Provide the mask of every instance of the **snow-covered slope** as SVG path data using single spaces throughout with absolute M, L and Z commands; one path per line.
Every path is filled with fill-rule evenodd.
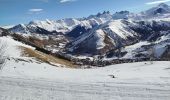
M 1 37 L 0 40 L 4 43 L 9 43 L 7 51 L 6 51 L 9 57 L 0 73 L 0 99 L 10 100 L 13 99 L 21 100 L 25 99 L 40 100 L 52 100 L 56 99 L 71 100 L 80 99 L 80 95 L 82 100 L 96 99 L 101 100 L 107 99 L 117 100 L 121 99 L 130 100 L 134 99 L 137 100 L 169 100 L 170 96 L 170 83 L 170 69 L 170 62 L 144 62 L 128 64 L 129 63 L 123 64 L 107 66 L 102 68 L 83 69 L 79 69 L 63 68 L 50 65 L 46 63 L 39 62 L 31 58 L 32 59 L 25 57 L 21 57 L 21 53 L 20 49 L 15 46 L 24 46 L 29 48 L 33 48 L 16 41 L 15 41 L 10 37 Z
M 129 100 L 133 100 L 131 99 L 138 100 L 169 100 L 170 96 L 170 83 L 169 79 L 170 73 L 169 62 L 153 62 L 153 65 L 151 62 L 147 62 L 128 64 L 124 64 L 108 66 L 103 68 L 85 69 L 78 69 L 58 68 L 51 66 L 47 64 L 40 64 L 29 62 L 19 61 L 17 64 L 15 61 L 11 61 L 11 63 L 7 63 L 3 70 L 1 71 L 0 76 L 0 99 L 10 100 L 13 99 L 21 100 L 25 99 L 42 100 L 55 100 L 53 99 L 71 100 L 80 99 L 80 95 L 82 100 L 92 99 L 103 100 L 124 100 L 122 99 Z
M 81 97 L 81 100 L 110 100 L 108 99 L 115 100 L 169 100 L 170 96 L 170 66 L 169 68 L 170 62 L 166 61 L 160 62 L 148 62 L 128 63 L 97 68 L 85 69 L 81 69 L 65 68 L 57 67 L 47 63 L 41 62 L 35 59 L 28 57 L 22 57 L 22 49 L 18 46 L 34 49 L 34 48 L 14 40 L 14 39 L 9 36 L 5 36 L 0 38 L 0 44 L 6 44 L 5 53 L 8 59 L 6 61 L 3 68 L 0 72 L 0 100 L 61 100 L 79 100 Z M 96 29 L 94 35 L 97 39 L 97 43 L 103 42 L 103 38 L 100 37 L 105 37 L 104 28 L 100 29 Z M 130 52 L 136 48 L 140 48 L 143 44 L 147 45 L 150 44 L 146 42 L 142 42 L 132 46 L 127 47 L 124 49 Z M 122 38 L 126 38 L 126 36 L 132 36 L 132 34 L 121 34 Z M 161 40 L 165 40 L 169 37 L 162 37 Z M 106 45 L 103 44 L 99 46 L 99 49 Z M 157 40 L 158 44 L 162 42 Z M 2 31 L 0 28 L 0 34 Z M 115 22 L 113 20 L 112 24 Z M 166 34 L 165 32 L 161 34 Z
M 130 28 L 127 24 L 129 24 L 126 20 L 113 20 L 106 23 L 95 28 L 83 35 L 79 37 L 72 42 L 68 45 L 68 48 L 70 52 L 82 53 L 97 54 L 103 54 L 112 49 L 118 48 L 118 46 L 128 45 L 136 41 L 134 40 L 137 39 L 137 33 L 136 33 L 131 29 Z M 134 39 L 132 42 L 131 39 Z M 129 23 L 131 24 L 133 23 Z
M 121 52 L 122 52 L 125 54 L 121 57 L 128 59 L 145 58 L 150 58 L 152 56 L 154 58 L 160 58 L 160 60 L 162 55 L 166 50 L 168 46 L 169 48 L 169 36 L 170 22 L 168 21 L 154 20 L 152 21 L 141 21 L 133 22 L 133 24 L 129 24 L 131 25 L 129 27 L 138 34 L 138 40 L 136 43 L 135 41 L 133 45 L 126 45 L 121 48 Z M 115 52 L 112 53 L 116 53 L 112 55 L 114 55 L 117 53 Z
M 28 34 L 29 32 L 29 31 L 26 26 L 27 25 L 22 24 L 18 24 L 20 25 L 17 25 L 9 29 L 10 31 L 15 32 Z
M 46 63 L 41 62 L 41 63 L 31 58 L 21 56 L 21 50 L 16 46 L 22 46 L 32 48 L 19 42 L 15 41 L 10 37 L 1 37 L 0 40 L 4 42 L 0 43 L 8 43 L 6 51 L 9 57 L 0 73 L 0 99 L 10 100 L 13 99 L 21 100 L 25 99 L 40 100 L 51 100 L 58 99 L 71 100 L 80 99 L 80 95 L 82 100 L 96 99 L 101 100 L 107 99 L 117 100 L 121 99 L 132 100 L 132 99 L 139 100 L 169 100 L 170 96 L 169 94 L 170 92 L 170 66 L 169 68 L 170 62 L 144 62 L 128 64 L 123 64 L 108 66 L 102 68 L 84 69 L 79 69 L 63 68 L 50 65 Z
M 22 47 L 34 49 L 33 47 L 24 44 L 20 42 L 14 40 L 12 37 L 8 36 L 2 36 L 4 37 L 0 37 L 0 43 L 1 45 L 5 45 L 5 54 L 8 58 L 8 59 L 1 73 L 1 76 L 7 77 L 26 78 L 25 76 L 27 76 L 27 78 L 33 78 L 38 79 L 42 78 L 49 79 L 53 80 L 53 79 L 65 81 L 70 81 L 74 82 L 74 80 L 77 80 L 77 82 L 97 82 L 101 81 L 101 80 L 110 82 L 114 81 L 111 77 L 111 75 L 114 75 L 118 80 L 131 79 L 141 79 L 145 81 L 150 81 L 145 79 L 150 78 L 148 79 L 153 78 L 160 79 L 160 81 L 162 77 L 168 77 L 169 73 L 169 62 L 153 62 L 155 63 L 150 62 L 146 62 L 130 64 L 124 64 L 108 66 L 104 68 L 84 69 L 77 69 L 61 68 L 57 68 L 53 66 L 46 63 L 37 63 L 38 61 L 28 57 L 22 57 L 23 53 L 21 48 L 19 47 L 23 46 Z M 126 47 L 125 50 L 131 51 L 135 48 L 139 48 L 143 45 L 147 45 L 150 43 L 144 42 L 140 42 L 142 43 L 134 44 L 136 45 Z M 104 37 L 104 34 L 102 30 L 97 30 L 95 35 L 98 35 L 95 37 Z M 158 41 L 157 40 L 158 44 L 163 41 Z M 99 39 L 98 42 L 104 41 Z M 145 72 L 145 75 L 141 74 Z M 56 76 L 57 77 L 52 77 L 52 76 Z
M 19 47 L 21 46 L 29 48 L 34 49 L 33 47 L 26 45 L 20 42 L 18 42 L 13 39 L 11 38 L 13 37 L 8 36 L 6 37 L 7 36 L 1 37 L 0 38 L 0 45 L 3 45 L 5 50 L 4 54 L 5 52 L 5 56 L 9 57 L 10 59 L 12 57 L 17 58 L 21 57 L 22 53 L 22 52 Z

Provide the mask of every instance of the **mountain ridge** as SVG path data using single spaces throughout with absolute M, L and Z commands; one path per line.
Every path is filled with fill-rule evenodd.
M 70 59 L 74 58 L 79 59 L 78 55 L 79 56 L 92 57 L 99 56 L 103 56 L 103 60 L 112 59 L 145 59 L 143 58 L 150 59 L 150 58 L 159 59 L 164 58 L 165 52 L 167 48 L 170 43 L 169 41 L 170 19 L 169 14 L 170 16 L 170 7 L 165 4 L 159 4 L 159 5 L 148 10 L 135 14 L 128 11 L 123 11 L 117 12 L 114 14 L 110 14 L 112 13 L 106 11 L 102 13 L 99 13 L 95 15 L 92 15 L 86 18 L 76 19 L 71 18 L 54 21 L 55 20 L 37 21 L 33 21 L 25 25 L 21 24 L 8 30 L 27 37 L 29 36 L 37 38 L 42 41 L 42 46 L 46 49 L 54 53 L 58 53 L 65 57 L 69 57 L 67 58 Z M 165 44 L 161 46 L 162 42 Z M 170 58 L 165 58 L 168 59 Z

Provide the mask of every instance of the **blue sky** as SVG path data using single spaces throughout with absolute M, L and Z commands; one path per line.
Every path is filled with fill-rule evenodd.
M 112 13 L 123 10 L 128 10 L 132 12 L 139 12 L 143 10 L 147 9 L 158 4 L 159 3 L 165 3 L 170 4 L 170 0 L 0 0 L 0 24 L 1 26 L 5 25 L 9 25 L 21 23 L 27 23 L 32 20 L 40 20 L 51 19 L 55 19 L 72 18 L 86 17 L 92 14 L 96 14 L 96 13 L 105 11 L 109 11 Z

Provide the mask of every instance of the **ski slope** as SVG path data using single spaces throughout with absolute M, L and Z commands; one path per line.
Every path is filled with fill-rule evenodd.
M 100 68 L 84 69 L 79 69 L 63 68 L 50 65 L 36 60 L 32 58 L 24 57 L 18 54 L 21 53 L 20 49 L 16 47 L 22 45 L 22 46 L 29 47 L 29 46 L 23 44 L 16 41 L 9 37 L 4 37 L 0 40 L 8 44 L 8 49 L 13 50 L 13 54 L 7 50 L 8 55 L 10 55 L 2 71 L 0 71 L 0 100 L 170 100 L 170 62 L 144 62 L 123 64 L 113 65 Z M 114 74 L 115 78 L 112 78 Z
M 132 83 L 128 81 L 126 82 L 116 82 L 118 81 L 108 83 L 103 81 L 104 82 L 95 83 L 91 83 L 63 82 L 59 81 L 39 80 L 32 80 L 17 78 L 18 79 L 12 78 L 0 78 L 1 79 L 0 86 L 0 99 L 3 100 L 169 100 L 170 96 L 170 92 L 169 88 L 170 88 L 169 84 L 165 84 L 137 83 Z
M 170 62 L 155 62 L 151 66 L 149 61 L 146 66 L 144 62 L 143 63 L 125 64 L 109 66 L 104 68 L 84 69 L 78 69 L 58 68 L 44 64 L 38 64 L 33 66 L 32 64 L 23 64 L 23 66 L 19 66 L 20 63 L 16 64 L 17 68 L 9 67 L 5 67 L 1 73 L 0 82 L 0 100 L 81 100 L 139 100 L 169 100 L 170 96 L 170 67 L 169 69 Z M 116 78 L 112 78 L 112 75 L 115 75 Z

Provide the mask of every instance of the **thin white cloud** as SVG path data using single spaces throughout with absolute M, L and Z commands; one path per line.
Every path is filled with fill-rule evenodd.
M 29 12 L 39 12 L 43 11 L 43 9 L 29 9 Z
M 163 3 L 170 2 L 170 0 L 157 0 L 159 1 L 148 2 L 145 4 L 150 5 Z
M 43 9 L 29 9 L 28 12 L 28 14 L 39 14 L 43 12 Z
M 76 1 L 77 0 L 60 0 L 60 3 L 63 3 Z

